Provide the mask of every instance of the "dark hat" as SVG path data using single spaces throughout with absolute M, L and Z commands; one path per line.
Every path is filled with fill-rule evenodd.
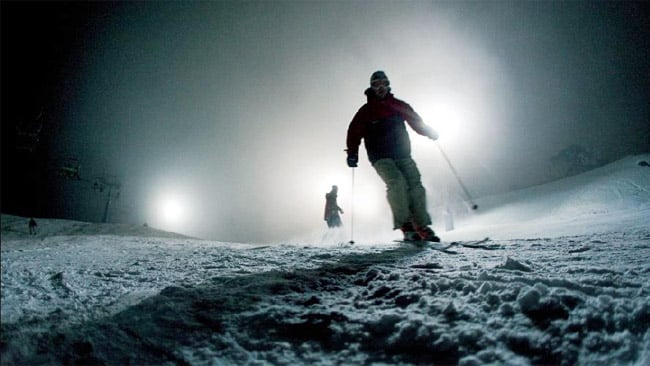
M 371 76 L 370 81 L 371 85 L 373 81 L 378 80 L 387 80 L 388 82 L 388 79 L 384 71 L 378 70 L 380 71 L 375 71 Z

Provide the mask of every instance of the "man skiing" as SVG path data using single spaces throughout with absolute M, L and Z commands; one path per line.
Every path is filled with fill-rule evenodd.
M 430 227 L 431 219 L 426 208 L 426 193 L 421 181 L 421 175 L 411 155 L 410 141 L 404 121 L 417 133 L 435 140 L 439 137 L 437 132 L 431 127 L 423 123 L 422 119 L 407 103 L 394 97 L 391 91 L 389 80 L 383 71 L 376 71 L 370 77 L 370 88 L 366 89 L 367 103 L 358 110 L 348 127 L 347 136 L 347 165 L 352 168 L 357 167 L 359 146 L 362 138 L 370 163 L 387 186 L 387 199 L 392 212 L 394 229 L 401 229 L 406 241 L 422 240 L 440 242 L 439 238 Z
M 331 191 L 328 193 L 326 193 L 326 202 L 324 216 L 324 220 L 326 221 L 329 228 L 333 228 L 342 226 L 341 219 L 339 213 L 343 214 L 343 210 L 338 206 L 337 201 L 337 197 L 338 187 L 335 185 L 333 185 Z

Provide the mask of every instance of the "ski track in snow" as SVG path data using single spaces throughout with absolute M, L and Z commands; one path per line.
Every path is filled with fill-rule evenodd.
M 2 242 L 2 359 L 10 364 L 70 363 L 143 364 L 354 364 L 382 363 L 421 364 L 589 364 L 628 363 L 647 358 L 650 316 L 650 265 L 650 231 L 559 238 L 491 241 L 502 249 L 489 250 L 454 247 L 455 255 L 395 243 L 357 246 L 239 246 L 196 240 L 105 236 L 93 237 L 75 236 L 50 238 L 44 247 L 30 239 Z

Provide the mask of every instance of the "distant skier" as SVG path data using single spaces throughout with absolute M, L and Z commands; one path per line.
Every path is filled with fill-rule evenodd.
M 420 173 L 411 155 L 410 140 L 404 122 L 405 120 L 416 133 L 437 140 L 438 133 L 431 127 L 423 123 L 421 117 L 406 103 L 394 97 L 391 91 L 389 80 L 383 71 L 376 71 L 370 77 L 370 88 L 366 89 L 367 103 L 358 110 L 350 124 L 347 133 L 347 165 L 352 168 L 357 167 L 359 145 L 363 138 L 370 163 L 387 186 L 387 199 L 392 212 L 394 229 L 401 229 L 404 235 L 404 240 L 423 240 L 439 242 L 439 238 L 430 227 L 431 219 L 426 208 L 426 193 L 421 181 Z
M 342 226 L 341 219 L 339 213 L 344 213 L 342 209 L 338 206 L 337 201 L 337 197 L 338 187 L 335 185 L 333 185 L 331 191 L 325 195 L 326 203 L 324 213 L 324 220 L 326 221 L 329 228 L 334 228 Z
M 37 224 L 34 218 L 32 217 L 31 217 L 28 224 L 29 232 L 30 235 L 36 235 L 36 230 Z

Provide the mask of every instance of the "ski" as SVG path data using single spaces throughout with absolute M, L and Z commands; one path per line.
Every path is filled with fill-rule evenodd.
M 485 243 L 489 242 L 490 238 L 489 237 L 485 237 L 485 238 L 479 240 L 461 241 L 456 241 L 455 243 L 460 246 L 469 248 L 478 249 L 484 249 L 489 250 L 500 249 L 501 247 L 497 245 L 486 245 Z
M 457 253 L 449 250 L 449 249 L 458 244 L 455 242 L 448 243 L 440 242 L 435 242 L 419 240 L 395 240 L 395 242 L 403 244 L 409 244 L 415 246 L 419 248 L 436 250 L 453 254 Z
M 458 246 L 475 249 L 482 249 L 489 250 L 500 249 L 501 247 L 497 245 L 488 245 L 484 244 L 491 240 L 487 237 L 479 240 L 462 241 L 442 242 L 436 242 L 416 240 L 412 241 L 402 240 L 395 240 L 395 242 L 406 244 L 410 244 L 420 248 L 424 248 L 436 250 L 445 252 L 453 254 L 457 254 L 457 252 L 451 251 L 449 249 L 455 246 Z

